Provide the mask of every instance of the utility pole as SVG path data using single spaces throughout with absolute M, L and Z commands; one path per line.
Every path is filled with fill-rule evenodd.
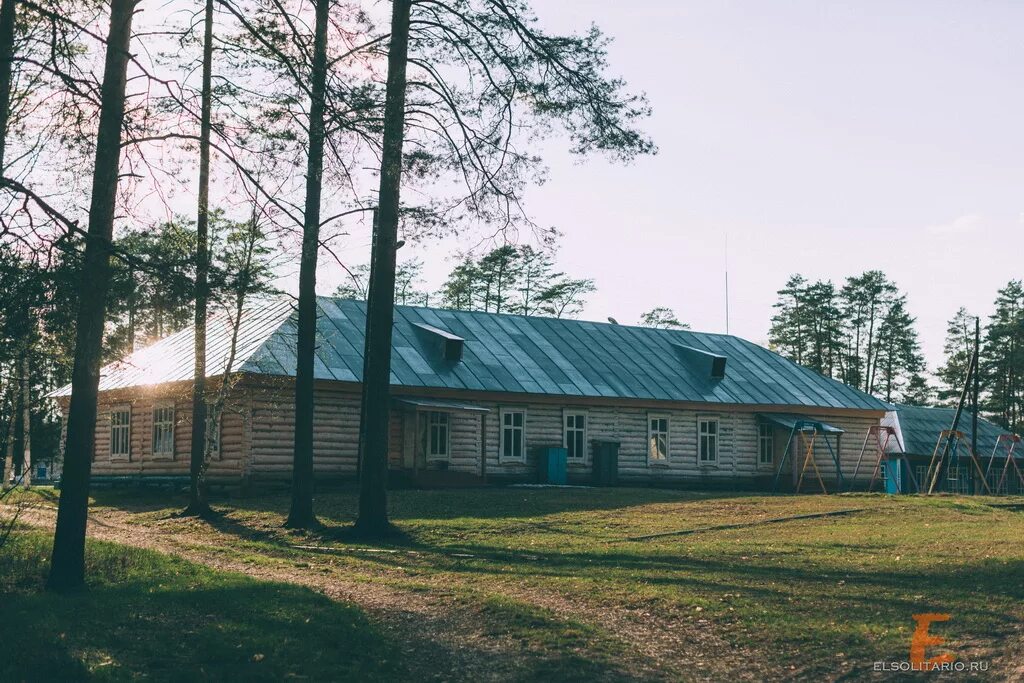
M 975 323 L 974 369 L 972 388 L 972 420 L 971 451 L 974 457 L 978 457 L 977 449 L 978 445 L 978 424 L 980 381 L 980 318 L 976 316 Z M 979 486 L 975 486 L 975 492 L 977 492 Z

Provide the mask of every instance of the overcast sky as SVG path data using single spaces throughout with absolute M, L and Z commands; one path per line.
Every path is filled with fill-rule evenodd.
M 867 269 L 883 269 L 907 292 L 931 367 L 940 361 L 945 322 L 960 305 L 987 315 L 997 288 L 1024 273 L 1024 2 L 879 2 L 671 0 L 561 0 L 534 3 L 545 26 L 565 30 L 595 22 L 613 37 L 611 68 L 649 96 L 655 114 L 646 126 L 661 152 L 625 168 L 594 160 L 580 166 L 555 140 L 547 146 L 550 182 L 528 194 L 528 208 L 539 224 L 556 226 L 565 234 L 558 263 L 573 275 L 595 278 L 599 288 L 582 317 L 631 323 L 652 306 L 669 305 L 698 331 L 725 331 L 724 278 L 726 233 L 729 241 L 731 332 L 764 344 L 776 291 L 792 272 L 838 281 Z M 422 249 L 433 287 L 444 277 L 451 244 Z

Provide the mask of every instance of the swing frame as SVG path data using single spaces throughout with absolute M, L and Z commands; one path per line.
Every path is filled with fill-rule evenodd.
M 875 437 L 872 443 L 875 449 L 875 463 L 867 491 L 872 492 L 875 480 L 880 478 L 882 460 L 891 461 L 888 449 L 890 440 L 894 440 L 898 449 L 902 453 L 903 449 L 894 426 L 888 425 L 870 425 L 865 436 L 850 483 L 851 492 L 856 485 L 857 476 L 872 436 Z M 917 489 L 917 483 L 911 473 L 911 479 Z M 880 436 L 884 431 L 885 435 L 884 441 Z
M 947 460 L 951 461 L 953 457 L 960 458 L 956 453 L 962 446 L 978 474 L 984 491 L 991 496 L 991 490 L 988 484 L 985 472 L 982 468 L 977 458 L 966 441 L 964 433 L 958 430 L 942 430 L 936 443 L 926 475 L 928 485 L 925 495 L 932 495 L 944 468 L 949 468 Z M 950 453 L 952 449 L 954 453 Z
M 1001 446 L 1005 449 L 1005 454 L 999 457 L 1005 457 L 1000 478 L 992 493 L 998 496 L 1005 482 L 1009 490 L 1009 482 L 1007 478 L 1011 465 L 1017 476 L 1020 486 L 1024 491 L 1024 474 L 1016 462 L 1015 449 L 1021 438 L 1014 434 L 1006 433 L 999 435 L 990 457 L 985 474 L 986 482 L 988 479 L 988 475 L 997 456 Z
M 799 473 L 794 493 L 799 493 L 804 479 L 809 469 L 813 470 L 824 495 L 829 493 L 817 465 L 815 458 L 817 438 L 820 433 L 830 454 L 836 469 L 838 485 L 837 491 L 843 491 L 844 481 L 839 457 L 828 438 L 830 432 L 824 428 L 823 423 L 808 419 L 798 419 L 794 422 L 773 481 L 773 493 L 777 493 L 783 469 L 790 456 L 790 450 L 795 438 L 798 438 L 803 455 Z M 843 431 L 832 432 L 837 436 L 837 447 L 839 438 Z

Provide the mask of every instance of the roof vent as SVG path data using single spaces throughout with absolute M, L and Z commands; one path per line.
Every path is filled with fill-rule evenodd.
M 696 348 L 679 344 L 672 344 L 680 358 L 692 369 L 704 377 L 715 380 L 725 378 L 727 357 L 715 354 Z
M 441 329 L 422 323 L 413 323 L 413 325 L 426 334 L 431 341 L 435 344 L 440 356 L 445 360 L 456 362 L 461 361 L 463 354 L 464 339 L 458 336 Z

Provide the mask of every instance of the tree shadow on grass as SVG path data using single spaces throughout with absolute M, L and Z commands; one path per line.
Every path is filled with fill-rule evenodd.
M 0 662 L 0 680 L 59 680 L 153 678 L 160 680 L 277 680 L 293 675 L 324 678 L 388 680 L 402 673 L 398 661 L 391 654 L 394 643 L 353 606 L 334 602 L 310 590 L 293 585 L 256 581 L 238 574 L 222 573 L 169 556 L 111 544 L 90 542 L 87 561 L 90 582 L 86 590 L 68 596 L 42 592 L 49 538 L 41 534 L 25 534 L 0 558 L 5 594 L 0 636 L 9 655 Z
M 45 579 L 48 538 L 40 533 L 21 534 L 0 558 L 0 588 L 5 595 L 0 635 L 8 655 L 0 661 L 0 680 L 115 680 L 145 678 L 155 680 L 279 680 L 295 677 L 317 680 L 472 680 L 504 671 L 511 678 L 533 679 L 533 671 L 578 672 L 580 654 L 543 648 L 547 641 L 537 640 L 542 649 L 536 652 L 482 651 L 470 641 L 437 640 L 444 625 L 437 614 L 404 613 L 385 630 L 353 605 L 333 601 L 315 592 L 296 585 L 257 581 L 239 574 L 220 572 L 159 553 L 99 542 L 89 542 L 87 561 L 90 586 L 80 593 L 59 596 L 41 591 Z M 591 680 L 626 680 L 627 673 L 610 659 L 589 663 Z M 507 619 L 501 619 L 497 636 L 510 637 Z M 541 627 L 562 635 L 566 629 L 546 622 Z
M 389 492 L 389 517 L 396 523 L 412 520 L 444 520 L 468 517 L 487 519 L 542 517 L 562 513 L 614 510 L 659 503 L 698 503 L 716 499 L 737 500 L 752 497 L 750 493 L 710 493 L 652 488 L 592 488 L 588 487 L 542 488 L 490 487 L 491 488 L 425 490 L 403 489 Z M 358 511 L 358 489 L 351 486 L 321 489 L 317 491 L 315 509 L 318 517 L 336 523 L 352 522 Z M 230 498 L 230 506 L 253 513 L 284 514 L 288 508 L 288 495 L 281 493 Z

